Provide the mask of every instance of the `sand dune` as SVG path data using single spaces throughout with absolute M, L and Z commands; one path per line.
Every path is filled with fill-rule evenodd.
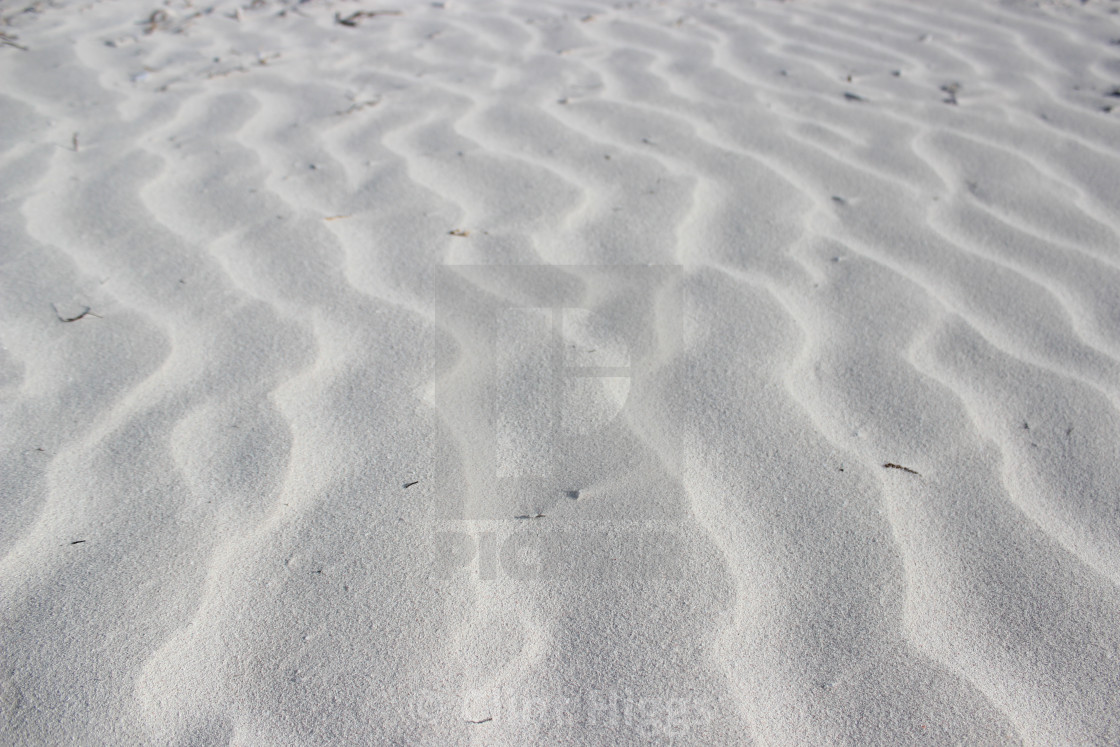
M 0 668 L 0 740 L 7 744 L 1107 744 L 1120 738 L 1120 3 L 1056 2 L 447 0 L 443 2 L 96 2 L 0 4 Z

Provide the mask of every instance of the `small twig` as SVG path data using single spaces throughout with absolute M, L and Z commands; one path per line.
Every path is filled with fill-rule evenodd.
M 5 45 L 13 47 L 23 51 L 29 51 L 29 48 L 17 42 L 18 37 L 14 35 L 10 35 L 4 32 L 0 31 L 0 45 Z
M 100 316 L 92 312 L 89 306 L 84 306 L 82 312 L 75 316 L 69 317 L 64 317 L 58 309 L 56 305 L 53 302 L 51 305 L 56 314 L 57 318 L 61 321 L 67 323 L 77 321 L 87 316 L 92 316 L 96 318 L 101 318 Z
M 852 101 L 861 102 L 866 102 L 869 100 L 859 95 L 852 92 L 845 92 L 844 95 L 845 99 Z
M 418 484 L 419 480 L 413 480 L 415 481 L 410 481 L 403 484 L 403 488 L 407 489 L 414 485 Z
M 335 15 L 335 20 L 338 24 L 350 27 L 357 27 L 361 19 L 384 15 L 402 15 L 401 11 L 395 10 L 377 10 L 373 11 L 357 11 L 344 18 L 337 11 Z
M 348 109 L 336 111 L 336 116 L 342 116 L 361 111 L 369 107 L 378 105 L 380 101 L 379 97 L 371 100 L 358 102 L 356 100 Z
M 921 475 L 916 471 L 904 466 L 893 463 L 886 463 L 882 466 L 885 468 L 888 468 L 901 470 L 915 475 Z
M 538 519 L 546 517 L 544 513 L 539 512 L 538 514 L 532 515 L 527 514 L 514 517 L 514 518 L 524 520 Z
M 480 720 L 472 720 L 468 719 L 466 723 L 475 724 L 481 724 L 493 721 L 493 717 L 487 717 Z
M 250 72 L 251 69 L 242 65 L 237 67 L 216 71 L 211 71 L 207 73 L 207 79 L 224 78 L 235 74 L 246 73 Z
M 70 545 L 75 545 L 85 543 L 88 541 L 83 539 L 83 540 L 70 541 Z

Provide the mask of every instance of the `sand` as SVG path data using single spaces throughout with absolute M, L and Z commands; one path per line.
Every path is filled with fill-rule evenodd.
M 1106 744 L 1120 741 L 1120 2 L 870 0 L 346 2 L 7 2 L 0 10 L 0 743 L 17 745 Z

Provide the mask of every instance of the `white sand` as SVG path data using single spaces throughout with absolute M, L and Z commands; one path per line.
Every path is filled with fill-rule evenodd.
M 338 745 L 1120 743 L 1120 136 L 1120 2 L 648 1 L 521 0 L 182 4 L 6 1 L 1 7 L 0 106 L 0 744 Z

